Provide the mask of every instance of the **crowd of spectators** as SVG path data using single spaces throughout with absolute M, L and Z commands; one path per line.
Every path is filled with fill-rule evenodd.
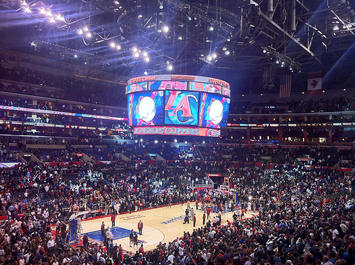
M 169 162 L 169 166 L 159 162 L 153 164 L 148 161 L 136 161 L 126 162 L 122 171 L 117 170 L 115 163 L 108 165 L 93 165 L 89 164 L 66 166 L 45 166 L 38 164 L 23 165 L 16 169 L 2 170 L 0 176 L 1 215 L 8 215 L 8 220 L 1 223 L 0 250 L 0 262 L 8 264 L 290 264 L 353 264 L 355 256 L 354 220 L 353 173 L 340 172 L 333 169 L 304 170 L 300 163 L 293 167 L 286 161 L 277 167 L 277 174 L 269 174 L 270 170 L 265 167 L 236 166 L 223 160 L 207 163 L 184 158 L 179 160 Z M 159 244 L 155 250 L 146 253 L 140 252 L 124 255 L 118 247 L 114 246 L 106 251 L 93 245 L 77 250 L 71 249 L 66 240 L 67 230 L 64 226 L 73 212 L 80 210 L 101 210 L 103 214 L 111 213 L 115 208 L 119 213 L 167 204 L 171 202 L 176 203 L 197 199 L 197 193 L 193 193 L 190 187 L 192 180 L 203 179 L 205 174 L 214 170 L 219 170 L 230 177 L 230 184 L 236 188 L 241 207 L 259 212 L 259 216 L 245 221 L 231 221 L 225 226 L 213 227 L 209 224 L 184 235 L 175 241 L 167 244 Z M 307 156 L 307 150 L 288 151 L 292 157 Z M 311 150 L 315 155 L 327 157 L 321 150 Z M 257 149 L 254 153 L 263 153 L 264 149 Z M 119 208 L 111 207 L 114 201 Z M 276 159 L 274 163 L 283 162 Z M 56 237 L 52 229 L 56 230 Z
M 0 162 L 14 162 L 18 161 L 17 156 L 17 155 L 13 153 L 9 147 L 4 143 L 1 143 L 0 141 Z
M 237 147 L 234 145 L 221 144 L 219 145 L 211 145 L 205 146 L 203 145 L 197 146 L 202 156 L 202 160 L 210 161 L 221 160 L 255 162 L 267 162 L 269 161 L 273 163 L 283 164 L 288 163 L 292 164 L 299 159 L 307 160 L 307 164 L 315 166 L 326 166 L 328 167 L 335 166 L 342 161 L 349 161 L 348 167 L 352 167 L 355 166 L 353 158 L 355 156 L 354 149 L 346 150 L 340 150 L 336 148 L 321 148 L 311 147 L 289 148 L 275 148 L 273 147 L 267 148 L 260 146 L 255 148 L 245 147 Z
M 262 145 L 258 144 L 254 145 L 241 144 L 211 143 L 164 142 L 131 140 L 126 142 L 118 142 L 108 138 L 50 138 L 46 140 L 34 138 L 35 139 L 26 139 L 20 138 L 11 142 L 13 147 L 21 150 L 32 152 L 43 162 L 58 161 L 64 162 L 77 161 L 78 157 L 74 155 L 80 153 L 88 155 L 93 161 L 115 161 L 128 159 L 132 161 L 151 160 L 180 161 L 193 161 L 206 163 L 211 162 L 219 162 L 224 163 L 222 168 L 228 167 L 230 163 L 238 162 L 247 163 L 282 164 L 294 164 L 301 161 L 310 166 L 355 168 L 355 164 L 353 157 L 355 156 L 354 149 L 350 147 L 327 147 L 307 146 L 293 147 L 273 145 Z M 7 147 L 2 149 L 2 153 L 7 153 L 10 137 L 4 137 L 0 139 Z M 42 145 L 40 150 L 36 148 L 36 144 Z M 29 149 L 25 146 L 29 144 L 32 145 Z M 7 154 L 1 157 L 10 156 Z

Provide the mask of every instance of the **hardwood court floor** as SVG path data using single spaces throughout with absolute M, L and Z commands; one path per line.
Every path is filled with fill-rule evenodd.
M 116 215 L 116 227 L 118 227 L 130 230 L 138 231 L 137 225 L 140 219 L 144 223 L 143 234 L 138 237 L 139 241 L 144 241 L 144 251 L 154 249 L 160 242 L 165 243 L 170 242 L 183 235 L 184 232 L 192 232 L 194 228 L 192 221 L 188 224 L 183 224 L 183 219 L 187 205 L 187 204 L 182 205 L 180 204 L 169 207 L 165 207 L 141 211 L 130 214 Z M 100 230 L 102 222 L 103 220 L 106 228 L 112 226 L 110 217 L 95 219 L 82 222 L 82 233 L 86 233 Z M 134 248 L 129 246 L 129 237 L 125 237 L 115 240 L 114 239 L 114 244 L 121 244 L 124 250 L 131 252 L 137 251 L 139 247 Z M 190 204 L 193 205 L 196 216 L 196 228 L 202 226 L 202 219 L 203 211 L 195 209 L 195 204 Z M 229 219 L 231 222 L 233 213 L 222 214 L 222 224 L 226 223 Z M 256 212 L 247 212 L 245 218 L 251 217 L 255 216 Z M 217 214 L 211 213 L 210 220 L 211 219 Z

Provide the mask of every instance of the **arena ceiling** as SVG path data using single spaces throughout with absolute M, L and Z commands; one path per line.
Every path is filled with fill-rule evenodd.
M 304 82 L 306 73 L 318 71 L 322 71 L 325 76 L 342 74 L 345 83 L 352 83 L 354 64 L 350 58 L 354 55 L 355 29 L 355 1 L 343 0 L 231 0 L 227 1 L 217 0 L 51 0 L 36 1 L 12 0 L 0 2 L 1 13 L 0 22 L 3 39 L 1 45 L 30 52 L 35 49 L 40 50 L 43 55 L 57 53 L 62 59 L 80 63 L 84 62 L 95 68 L 100 67 L 106 71 L 114 73 L 126 80 L 130 77 L 146 73 L 155 74 L 171 72 L 189 74 L 210 75 L 224 79 L 238 87 L 238 93 L 253 88 L 261 91 L 277 89 L 277 77 L 281 71 L 288 71 L 294 74 L 296 82 Z M 340 66 L 341 72 L 333 66 Z

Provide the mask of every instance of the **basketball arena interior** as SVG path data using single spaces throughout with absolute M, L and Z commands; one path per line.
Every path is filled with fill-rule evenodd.
M 338 265 L 355 265 L 355 216 L 354 212 L 355 154 L 355 0 L 1 0 L 0 5 L 0 264 L 15 265 Z

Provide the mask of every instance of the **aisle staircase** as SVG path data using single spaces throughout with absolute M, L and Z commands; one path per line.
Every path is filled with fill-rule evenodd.
M 121 153 L 115 153 L 114 156 L 118 158 L 120 160 L 127 161 L 125 162 L 129 162 L 132 160 L 123 154 Z
M 33 162 L 38 163 L 42 163 L 42 162 L 37 156 L 30 152 L 19 152 L 19 157 L 24 163 Z

